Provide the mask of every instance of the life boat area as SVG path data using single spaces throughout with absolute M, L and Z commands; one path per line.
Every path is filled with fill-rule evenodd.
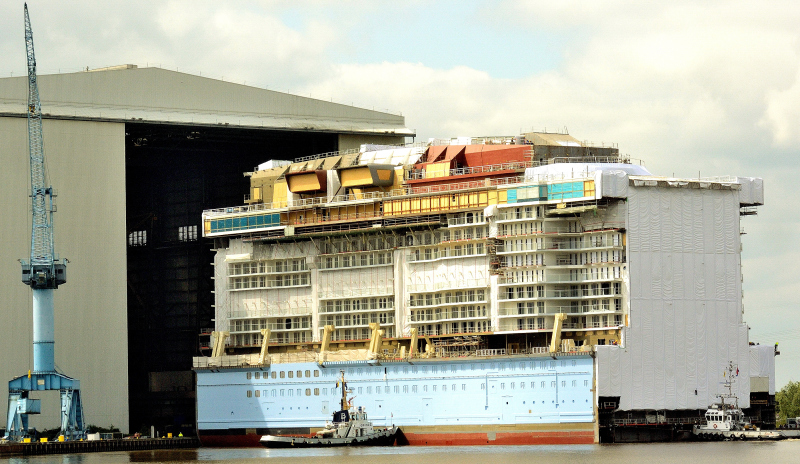
M 180 437 L 176 438 L 149 438 L 72 441 L 51 441 L 24 443 L 14 442 L 0 443 L 0 457 L 21 456 L 99 452 L 149 450 L 188 449 L 194 449 L 200 447 L 200 440 L 196 437 Z

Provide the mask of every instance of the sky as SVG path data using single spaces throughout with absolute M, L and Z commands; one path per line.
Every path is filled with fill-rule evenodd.
M 750 340 L 764 344 L 780 343 L 781 355 L 776 358 L 777 388 L 800 379 L 800 89 L 800 5 L 795 1 L 689 1 L 649 2 L 616 0 L 574 1 L 191 1 L 77 1 L 29 0 L 39 73 L 69 72 L 128 63 L 159 67 L 403 115 L 420 140 L 432 137 L 512 135 L 531 130 L 566 130 L 580 140 L 619 145 L 620 152 L 643 161 L 653 174 L 695 177 L 735 175 L 764 178 L 766 204 L 758 208 L 758 216 L 743 217 L 744 318 L 750 327 Z M 0 3 L 0 77 L 26 73 L 22 1 L 6 0 Z

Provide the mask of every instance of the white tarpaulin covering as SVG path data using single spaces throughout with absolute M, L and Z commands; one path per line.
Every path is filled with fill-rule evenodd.
M 535 180 L 547 178 L 547 177 L 568 179 L 589 177 L 589 174 L 598 171 L 620 171 L 627 174 L 632 175 L 650 176 L 651 174 L 643 166 L 621 163 L 557 163 L 525 169 L 525 180 Z
M 750 377 L 765 377 L 769 378 L 769 395 L 775 395 L 775 360 L 774 355 L 775 347 L 767 345 L 755 345 L 750 347 L 750 366 L 749 373 Z
M 628 186 L 628 270 L 630 290 L 629 327 L 624 330 L 625 347 L 601 347 L 598 351 L 598 392 L 600 396 L 620 396 L 620 409 L 706 409 L 722 392 L 723 372 L 731 360 L 744 372 L 750 371 L 750 354 L 746 327 L 742 322 L 740 261 L 739 192 L 735 190 L 685 189 Z M 734 386 L 742 407 L 749 407 L 749 376 L 741 375 Z
M 618 170 L 609 170 L 597 172 L 595 177 L 596 179 L 597 189 L 600 193 L 599 198 L 627 198 L 628 192 L 628 173 Z
M 426 149 L 423 147 L 413 147 L 409 148 L 399 148 L 374 151 L 368 151 L 360 154 L 359 161 L 359 165 L 380 164 L 388 164 L 396 166 L 400 166 L 417 163 Z
M 763 178 L 737 177 L 736 180 L 741 186 L 739 191 L 740 199 L 740 203 L 743 205 L 763 205 L 764 201 Z

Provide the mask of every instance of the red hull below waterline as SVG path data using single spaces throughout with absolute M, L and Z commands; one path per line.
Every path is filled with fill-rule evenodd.
M 463 446 L 486 445 L 553 445 L 576 444 L 591 444 L 595 443 L 594 431 L 531 431 L 509 432 L 427 432 L 419 433 L 402 431 L 398 434 L 397 445 L 422 446 Z M 261 447 L 259 440 L 263 435 L 253 434 L 227 435 L 206 434 L 200 433 L 200 439 L 203 446 L 214 447 Z

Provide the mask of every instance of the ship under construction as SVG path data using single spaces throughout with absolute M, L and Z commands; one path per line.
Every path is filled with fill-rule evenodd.
M 754 423 L 774 422 L 774 348 L 750 343 L 742 308 L 741 219 L 763 204 L 763 180 L 750 177 L 678 178 L 652 175 L 641 162 L 620 154 L 617 147 L 581 141 L 566 133 L 531 132 L 516 136 L 464 137 L 399 146 L 373 145 L 286 161 L 273 158 L 247 174 L 251 184 L 242 204 L 202 212 L 202 233 L 214 246 L 215 327 L 203 330 L 205 355 L 195 358 L 198 433 L 205 444 L 257 444 L 261 435 L 310 434 L 322 429 L 336 402 L 336 378 L 343 369 L 358 405 L 368 408 L 375 426 L 401 426 L 403 443 L 423 445 L 573 443 L 669 439 L 696 422 L 720 392 L 719 376 L 731 362 L 741 371 L 734 392 Z

